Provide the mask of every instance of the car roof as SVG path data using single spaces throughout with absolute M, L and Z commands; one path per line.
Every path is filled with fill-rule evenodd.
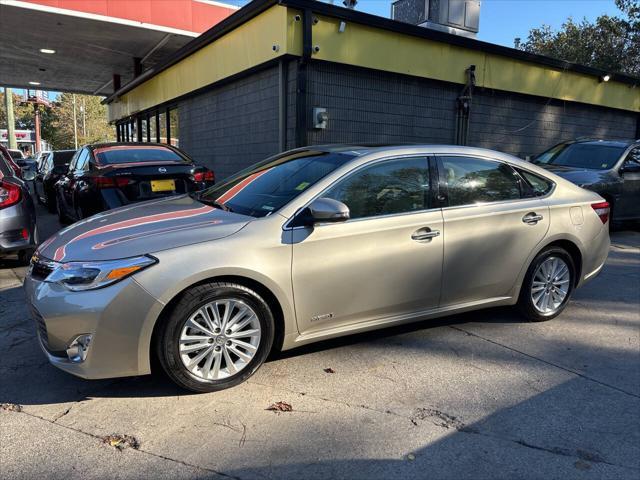
M 163 143 L 151 142 L 105 142 L 103 143 L 98 143 L 87 145 L 85 145 L 89 148 L 94 149 L 107 149 L 111 147 L 127 147 L 127 146 L 140 148 L 146 146 L 152 146 L 156 147 L 158 146 L 165 147 L 169 149 L 173 149 L 177 148 L 168 144 Z
M 581 144 L 603 146 L 607 146 L 620 147 L 625 148 L 635 143 L 640 142 L 640 140 L 618 140 L 596 139 L 578 139 L 564 143 L 571 144 Z

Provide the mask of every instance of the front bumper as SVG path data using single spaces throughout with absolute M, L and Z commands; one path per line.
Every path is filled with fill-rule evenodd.
M 154 298 L 131 277 L 113 285 L 100 289 L 78 292 L 72 292 L 60 285 L 39 281 L 28 276 L 24 284 L 26 296 L 36 323 L 38 336 L 43 350 L 53 365 L 71 374 L 88 379 L 108 378 L 139 375 L 150 373 L 149 362 L 149 349 L 150 333 L 148 325 L 152 326 L 163 305 Z M 92 334 L 92 339 L 85 362 L 75 364 L 69 360 L 65 351 L 74 338 L 82 334 Z

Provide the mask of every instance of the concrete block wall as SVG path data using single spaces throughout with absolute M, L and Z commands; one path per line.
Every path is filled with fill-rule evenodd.
M 367 142 L 386 142 L 453 143 L 455 138 L 455 100 L 463 87 L 459 85 L 384 72 L 368 70 L 335 64 L 315 62 L 309 66 L 308 106 L 310 110 L 315 106 L 328 108 L 330 121 L 326 130 L 309 130 L 309 144 Z M 555 101 L 544 98 L 476 88 L 474 93 L 470 118 L 468 144 L 502 151 L 520 156 L 534 155 L 562 141 L 584 136 L 608 138 L 634 138 L 639 114 L 631 112 L 569 102 Z
M 469 144 L 503 151 L 522 157 L 539 153 L 554 145 L 563 141 L 580 137 L 589 137 L 615 139 L 630 139 L 634 137 L 639 114 L 630 112 L 571 102 L 553 101 L 544 98 L 528 96 L 512 93 L 487 90 L 475 90 L 470 121 Z
M 250 165 L 278 152 L 278 66 L 249 75 L 190 98 L 179 103 L 180 147 L 198 163 L 214 170 L 217 179 L 220 180 Z

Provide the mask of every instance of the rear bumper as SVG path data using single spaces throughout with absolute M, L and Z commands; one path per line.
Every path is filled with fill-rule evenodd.
M 587 245 L 588 249 L 584 254 L 582 274 L 578 287 L 583 285 L 596 277 L 600 273 L 604 266 L 608 256 L 610 247 L 610 240 L 608 226 L 607 224 L 596 237 Z
M 32 203 L 30 200 L 21 200 L 18 204 L 0 210 L 0 254 L 6 254 L 35 248 L 36 244 L 35 232 L 36 224 L 35 214 Z M 22 231 L 26 230 L 26 238 Z

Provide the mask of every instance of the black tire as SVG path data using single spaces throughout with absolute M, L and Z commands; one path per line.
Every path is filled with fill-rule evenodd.
M 572 258 L 567 251 L 559 247 L 552 246 L 544 249 L 533 260 L 525 276 L 521 289 L 517 306 L 524 317 L 529 321 L 538 322 L 550 320 L 558 316 L 565 309 L 567 304 L 570 299 L 576 284 L 576 270 L 574 262 Z M 536 308 L 531 297 L 531 290 L 533 286 L 533 278 L 536 271 L 541 264 L 550 257 L 554 257 L 562 259 L 568 267 L 570 280 L 566 296 L 558 308 L 550 313 L 543 313 Z
M 45 193 L 45 195 L 43 205 L 46 206 L 47 210 L 51 213 L 56 213 L 56 202 L 53 201 L 52 196 L 49 192 L 49 194 Z
M 70 223 L 69 219 L 63 212 L 60 199 L 59 196 L 56 196 L 55 209 L 56 213 L 57 211 L 58 220 L 61 224 L 65 225 Z
M 271 349 L 274 338 L 275 322 L 271 311 L 267 303 L 253 290 L 238 284 L 223 282 L 213 282 L 189 288 L 180 298 L 170 313 L 158 327 L 157 335 L 155 335 L 155 350 L 160 364 L 168 376 L 179 386 L 187 390 L 199 393 L 218 391 L 238 385 L 248 379 L 265 361 Z M 253 357 L 245 367 L 236 374 L 227 378 L 216 380 L 205 379 L 195 375 L 186 368 L 182 362 L 179 351 L 179 339 L 183 327 L 192 314 L 208 303 L 221 298 L 240 300 L 253 309 L 260 324 L 261 334 L 258 348 Z

